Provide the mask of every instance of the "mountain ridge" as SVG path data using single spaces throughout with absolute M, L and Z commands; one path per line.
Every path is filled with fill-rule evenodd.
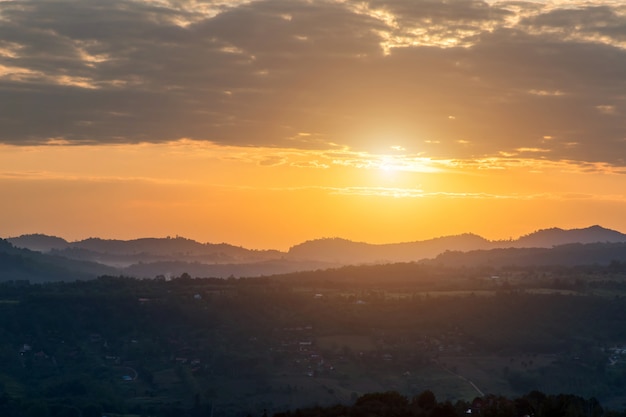
M 592 243 L 569 243 L 548 248 L 543 247 L 503 248 L 497 248 L 489 250 L 477 250 L 465 252 L 451 251 L 445 252 L 434 258 L 420 261 L 421 264 L 432 265 L 444 265 L 450 267 L 491 267 L 495 268 L 514 267 L 558 267 L 574 267 L 588 265 L 599 265 L 606 266 L 612 263 L 626 263 L 626 242 L 596 242 Z
M 117 272 L 114 268 L 99 263 L 65 258 L 13 246 L 9 241 L 0 238 L 0 281 L 14 281 L 27 280 L 33 282 L 66 281 L 92 279 L 100 275 L 111 274 Z
M 146 238 L 127 240 L 92 238 L 71 242 L 59 237 L 40 234 L 24 235 L 5 240 L 13 246 L 56 257 L 114 268 L 120 273 L 149 278 L 159 275 L 176 276 L 186 272 L 192 272 L 196 275 L 223 278 L 231 276 L 258 276 L 347 265 L 392 263 L 431 260 L 443 261 L 442 254 L 448 254 L 448 260 L 455 263 L 468 261 L 453 257 L 447 253 L 463 253 L 507 249 L 551 248 L 569 244 L 618 243 L 626 242 L 626 234 L 596 225 L 585 228 L 568 230 L 557 228 L 541 229 L 513 240 L 491 241 L 473 233 L 445 236 L 419 241 L 383 244 L 373 244 L 340 238 L 326 238 L 310 240 L 293 246 L 287 251 L 271 250 L 253 250 L 224 243 L 202 243 L 182 237 Z
M 362 242 L 354 242 L 346 239 L 332 238 L 318 239 L 304 242 L 290 248 L 288 252 L 289 256 L 301 259 L 315 259 L 347 264 L 360 263 L 403 262 L 407 262 L 435 256 L 446 250 L 470 250 L 487 248 L 491 242 L 475 234 L 467 233 L 465 234 L 441 237 L 419 241 L 383 244 L 373 244 Z
M 584 228 L 570 229 L 551 228 L 547 229 L 541 229 L 513 240 L 495 240 L 491 241 L 472 233 L 444 236 L 426 240 L 400 243 L 380 244 L 370 244 L 362 242 L 354 242 L 339 238 L 331 238 L 317 239 L 305 242 L 290 248 L 288 254 L 305 259 L 314 259 L 316 248 L 327 242 L 325 257 L 315 259 L 345 263 L 371 263 L 375 261 L 406 262 L 435 257 L 447 251 L 459 251 L 464 252 L 478 250 L 486 250 L 502 248 L 550 248 L 556 246 L 573 243 L 596 243 L 609 242 L 613 243 L 626 242 L 626 234 L 597 225 Z M 344 249 L 344 258 L 341 259 L 337 249 Z M 378 256 L 373 258 L 370 252 L 376 252 Z
M 529 234 L 519 237 L 515 242 L 518 247 L 548 247 L 571 243 L 594 243 L 605 242 L 616 243 L 625 241 L 626 235 L 620 232 L 597 225 L 593 225 L 586 228 L 562 229 L 557 227 L 545 229 L 541 229 Z
M 293 245 L 286 252 L 274 249 L 251 249 L 226 243 L 202 243 L 195 240 L 179 236 L 173 237 L 147 237 L 124 240 L 120 239 L 108 239 L 96 237 L 90 237 L 82 240 L 70 241 L 58 236 L 36 233 L 4 238 L 15 246 L 35 250 L 38 246 L 42 252 L 54 249 L 61 250 L 70 247 L 99 251 L 107 251 L 113 253 L 122 252 L 127 253 L 129 249 L 137 251 L 139 246 L 143 245 L 144 250 L 147 245 L 153 248 L 170 249 L 174 246 L 183 247 L 189 250 L 224 248 L 233 251 L 261 253 L 288 253 L 299 247 L 320 242 L 343 242 L 348 244 L 378 247 L 398 246 L 440 242 L 455 239 L 466 239 L 500 245 L 513 244 L 534 244 L 544 248 L 550 245 L 569 243 L 621 242 L 626 240 L 626 234 L 597 225 L 582 228 L 564 229 L 557 227 L 538 229 L 515 239 L 503 240 L 489 240 L 477 234 L 470 232 L 452 235 L 447 235 L 421 240 L 377 244 L 338 237 L 327 237 L 312 239 Z M 120 246 L 126 250 L 121 251 Z

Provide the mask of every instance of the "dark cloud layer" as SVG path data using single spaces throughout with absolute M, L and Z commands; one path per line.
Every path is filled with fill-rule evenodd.
M 537 157 L 626 164 L 626 11 L 604 4 L 549 9 L 525 2 L 437 1 L 372 0 L 367 4 L 360 2 L 275 0 L 223 5 L 190 1 L 155 2 L 123 0 L 43 1 L 42 0 L 0 1 L 0 142 L 31 145 L 58 138 L 75 143 L 166 141 L 185 137 L 225 144 L 306 147 L 350 146 L 355 149 L 375 150 L 398 144 L 411 151 L 443 159 L 535 152 Z

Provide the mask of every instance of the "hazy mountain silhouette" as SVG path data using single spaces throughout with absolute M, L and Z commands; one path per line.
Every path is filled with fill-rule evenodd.
M 32 282 L 63 281 L 71 281 L 91 279 L 101 275 L 116 274 L 117 270 L 108 266 L 92 262 L 74 260 L 16 247 L 6 240 L 0 239 L 0 281 L 15 281 L 28 280 Z
M 289 249 L 288 256 L 292 259 L 322 260 L 340 264 L 382 263 L 414 261 L 435 256 L 447 250 L 466 251 L 476 249 L 486 249 L 491 247 L 492 243 L 482 237 L 472 234 L 463 234 L 463 235 L 443 237 L 421 241 L 402 243 L 376 245 L 360 242 L 353 242 L 348 240 L 336 238 L 314 240 L 305 242 Z
M 418 261 L 435 258 L 435 262 L 458 264 L 528 265 L 534 262 L 541 265 L 552 264 L 570 265 L 579 262 L 604 262 L 621 258 L 612 252 L 620 247 L 597 247 L 604 254 L 588 255 L 589 247 L 578 254 L 576 247 L 562 248 L 553 251 L 533 250 L 528 248 L 548 248 L 571 244 L 610 243 L 626 242 L 626 234 L 598 226 L 592 226 L 587 228 L 567 230 L 556 228 L 540 230 L 515 240 L 501 241 L 490 241 L 474 234 L 465 234 L 412 242 L 385 244 L 372 244 L 337 238 L 311 240 L 291 247 L 288 252 L 273 250 L 252 250 L 223 243 L 218 244 L 202 243 L 181 237 L 169 238 L 146 238 L 130 240 L 111 240 L 92 238 L 74 242 L 69 242 L 61 238 L 39 234 L 25 235 L 8 239 L 14 246 L 41 252 L 49 257 L 37 257 L 32 253 L 27 256 L 22 253 L 21 258 L 56 266 L 67 271 L 77 268 L 86 277 L 94 278 L 99 274 L 121 274 L 142 277 L 153 277 L 157 275 L 179 276 L 184 272 L 200 277 L 257 276 L 358 264 L 374 264 Z M 99 265 L 105 267 L 106 272 L 100 272 Z M 77 260 L 84 263 L 70 263 Z
M 531 248 L 500 248 L 488 250 L 479 250 L 466 252 L 448 251 L 431 260 L 422 260 L 423 264 L 443 265 L 453 267 L 473 267 L 480 266 L 503 267 L 552 266 L 564 266 L 601 265 L 605 266 L 614 261 L 626 263 L 626 242 L 616 242 L 614 243 L 572 243 L 546 248 L 535 247 Z
M 432 258 L 446 251 L 458 251 L 462 252 L 503 248 L 549 248 L 555 246 L 574 243 L 618 242 L 626 242 L 626 234 L 597 226 L 592 226 L 587 228 L 566 230 L 556 228 L 540 230 L 511 241 L 489 241 L 477 235 L 471 234 L 443 237 L 422 241 L 402 243 L 375 245 L 359 242 L 354 242 L 343 239 L 322 239 L 309 241 L 293 247 L 288 252 L 290 258 L 300 259 L 319 260 L 343 264 L 348 264 L 415 261 L 428 258 Z
M 257 262 L 229 263 L 207 263 L 170 260 L 150 262 L 138 262 L 125 267 L 115 267 L 101 263 L 71 258 L 59 255 L 60 253 L 87 257 L 98 257 L 100 253 L 79 248 L 53 249 L 46 253 L 15 247 L 7 240 L 0 239 L 0 281 L 22 281 L 27 280 L 33 283 L 51 281 L 70 281 L 94 279 L 103 275 L 121 275 L 142 278 L 153 278 L 159 275 L 174 277 L 187 273 L 195 277 L 211 277 L 224 278 L 232 276 L 241 277 L 281 274 L 305 270 L 313 270 L 333 267 L 337 265 L 316 261 L 294 261 L 281 258 Z M 41 241 L 27 239 L 18 241 L 41 246 Z
M 66 240 L 59 237 L 40 234 L 29 234 L 5 239 L 16 247 L 29 249 L 34 251 L 43 252 L 47 252 L 56 249 L 61 250 L 67 248 L 69 244 Z
M 91 238 L 70 244 L 70 247 L 83 249 L 94 252 L 115 255 L 148 254 L 154 256 L 177 257 L 202 257 L 207 256 L 217 259 L 232 261 L 255 259 L 259 260 L 277 257 L 280 252 L 271 250 L 251 250 L 224 243 L 216 244 L 199 242 L 181 237 L 171 238 L 145 238 L 130 240 L 108 240 L 97 238 Z
M 39 234 L 34 234 L 6 239 L 8 245 L 10 241 L 29 253 L 29 262 L 52 264 L 61 269 L 51 272 L 51 280 L 59 280 L 92 279 L 104 274 L 133 276 L 140 278 L 152 278 L 158 275 L 169 277 L 179 276 L 186 272 L 195 277 L 216 277 L 220 278 L 269 275 L 339 266 L 332 263 L 314 260 L 296 260 L 284 259 L 286 253 L 274 250 L 252 250 L 223 243 L 219 244 L 201 243 L 181 237 L 171 238 L 145 238 L 125 241 L 94 238 L 73 242 L 68 242 L 61 238 Z M 27 270 L 18 272 L 14 268 L 12 275 L 0 276 L 0 279 L 29 279 L 34 282 L 41 281 L 44 277 Z M 74 267 L 79 273 L 69 273 Z M 42 270 L 52 270 L 47 267 L 38 268 Z M 85 268 L 90 264 L 93 268 Z
M 586 228 L 565 230 L 558 228 L 543 229 L 521 237 L 515 241 L 513 247 L 550 247 L 572 243 L 587 243 L 608 242 L 612 243 L 621 242 L 626 242 L 626 235 L 617 231 L 607 229 L 597 225 Z
M 219 244 L 200 243 L 193 240 L 180 237 L 172 238 L 146 238 L 130 240 L 111 240 L 96 238 L 91 238 L 74 242 L 68 242 L 60 238 L 41 235 L 25 235 L 15 238 L 6 239 L 16 246 L 53 254 L 72 259 L 92 261 L 120 268 L 127 267 L 137 263 L 158 262 L 192 262 L 215 263 L 242 263 L 259 262 L 281 258 L 283 253 L 273 250 L 252 250 L 223 243 Z

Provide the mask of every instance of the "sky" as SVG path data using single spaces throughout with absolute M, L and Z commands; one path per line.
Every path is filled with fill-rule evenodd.
M 182 236 L 204 242 L 225 242 L 254 249 L 284 249 L 312 238 L 337 237 L 373 243 L 407 242 L 472 232 L 489 239 L 510 239 L 548 227 L 577 228 L 598 225 L 626 232 L 626 5 L 623 1 L 325 0 L 0 0 L 0 237 L 42 232 L 72 240 L 96 237 L 112 239 Z

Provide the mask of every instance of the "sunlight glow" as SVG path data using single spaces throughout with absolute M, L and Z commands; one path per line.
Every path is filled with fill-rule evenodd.
M 202 240 L 215 239 L 252 247 L 285 247 L 301 240 L 302 234 L 317 238 L 322 232 L 372 241 L 371 235 L 388 242 L 437 236 L 447 232 L 448 218 L 463 209 L 465 221 L 474 225 L 466 231 L 510 235 L 527 232 L 528 224 L 505 221 L 538 206 L 547 225 L 558 217 L 563 222 L 563 205 L 579 205 L 601 211 L 610 219 L 622 212 L 616 209 L 626 204 L 626 195 L 616 194 L 626 170 L 609 164 L 533 159 L 534 152 L 525 153 L 527 158 L 501 156 L 481 159 L 433 159 L 407 154 L 373 154 L 348 148 L 311 150 L 283 148 L 223 146 L 210 142 L 185 139 L 161 143 L 68 146 L 68 141 L 61 137 L 49 139 L 48 145 L 30 146 L 0 145 L 0 184 L 5 194 L 7 218 L 21 219 L 11 224 L 30 225 L 33 229 L 16 229 L 4 224 L 5 233 L 54 232 L 51 228 L 34 230 L 54 217 L 55 227 L 64 228 L 66 237 L 72 238 L 68 231 L 74 230 L 77 239 L 86 224 L 91 224 L 90 234 L 130 238 L 146 235 L 179 233 Z M 273 226 L 286 220 L 299 223 L 278 235 Z M 484 216 L 496 207 L 507 216 Z M 384 219 L 388 227 L 382 230 L 371 218 Z M 47 213 L 28 208 L 48 207 Z M 239 225 L 241 233 L 233 231 L 233 224 Z M 57 199 L 61 190 L 67 198 Z M 567 211 L 574 219 L 577 211 Z M 510 183 L 518 184 L 513 192 Z M 95 223 L 102 229 L 92 229 Z
M 626 228 L 626 177 L 623 68 L 626 40 L 623 31 L 626 9 L 623 0 L 352 1 L 164 0 L 20 2 L 0 0 L 4 36 L 0 41 L 0 82 L 5 98 L 0 119 L 0 187 L 3 199 L 0 230 L 12 234 L 62 231 L 107 236 L 182 234 L 202 240 L 216 239 L 253 246 L 281 246 L 328 234 L 354 239 L 392 241 L 463 232 L 511 236 L 541 227 L 612 220 L 602 225 Z

